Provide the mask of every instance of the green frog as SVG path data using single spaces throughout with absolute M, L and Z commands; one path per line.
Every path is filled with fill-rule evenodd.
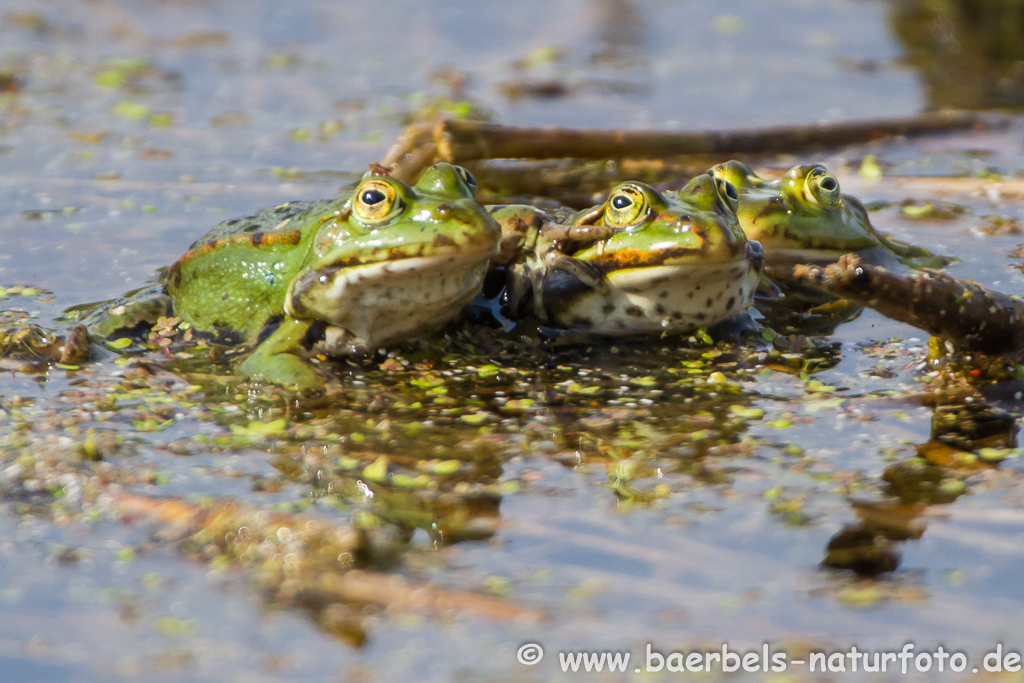
M 766 273 L 776 281 L 790 279 L 795 264 L 828 264 L 848 253 L 858 253 L 863 260 L 880 265 L 891 265 L 896 262 L 912 265 L 934 265 L 937 258 L 924 249 L 896 241 L 877 232 L 871 223 L 864 205 L 852 196 L 841 194 L 838 179 L 821 164 L 798 165 L 789 170 L 779 181 L 764 181 L 742 162 L 731 161 L 711 167 L 708 174 L 732 182 L 739 194 L 737 213 L 741 227 L 748 238 L 759 241 L 764 248 Z
M 289 203 L 217 225 L 164 272 L 158 285 L 121 300 L 90 306 L 81 319 L 93 337 L 109 340 L 148 330 L 162 316 L 176 316 L 198 334 L 221 343 L 245 345 L 252 349 L 237 369 L 240 375 L 310 390 L 320 384 L 308 360 L 311 350 L 337 355 L 367 350 L 438 329 L 452 320 L 479 291 L 490 260 L 498 251 L 500 227 L 476 200 L 476 184 L 465 169 L 442 163 L 428 169 L 412 188 L 374 164 L 351 194 L 322 201 Z
M 947 260 L 918 247 L 897 241 L 876 231 L 863 204 L 855 198 L 841 193 L 838 180 L 821 164 L 800 165 L 791 169 L 779 180 L 766 182 L 740 161 L 731 161 L 711 167 L 707 174 L 731 182 L 739 192 L 737 213 L 741 227 L 748 238 L 759 241 L 764 247 L 766 276 L 781 290 L 782 298 L 771 295 L 758 297 L 757 307 L 779 331 L 821 334 L 831 333 L 836 326 L 859 315 L 863 307 L 812 288 L 794 278 L 794 267 L 800 264 L 823 265 L 836 262 L 843 254 L 856 253 L 865 262 L 893 269 L 901 266 L 930 267 L 945 265 Z
M 540 320 L 561 328 L 608 336 L 685 332 L 716 323 L 746 309 L 751 304 L 760 276 L 762 261 L 760 246 L 745 237 L 736 219 L 737 193 L 731 183 L 702 174 L 677 192 L 661 192 L 641 182 L 628 182 L 616 186 L 602 204 L 577 213 L 564 211 L 549 214 L 530 206 L 498 206 L 490 210 L 503 229 L 502 247 L 494 262 L 510 272 L 509 299 L 513 312 L 529 297 Z

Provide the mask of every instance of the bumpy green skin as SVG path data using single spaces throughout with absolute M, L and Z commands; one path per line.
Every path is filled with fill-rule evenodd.
M 479 290 L 489 261 L 497 252 L 500 229 L 475 198 L 475 184 L 464 170 L 442 163 L 428 170 L 414 188 L 387 177 L 381 168 L 367 173 L 352 195 L 324 201 L 285 204 L 245 218 L 221 222 L 164 273 L 160 287 L 105 309 L 88 324 L 95 335 L 107 338 L 170 313 L 181 318 L 196 331 L 222 342 L 256 346 L 238 372 L 282 385 L 315 388 L 320 383 L 304 357 L 318 336 L 326 339 L 328 353 L 372 348 L 437 328 L 450 321 Z M 355 197 L 383 182 L 394 191 L 394 210 L 377 220 L 360 216 Z
M 512 303 L 528 289 L 532 290 L 534 309 L 539 317 L 564 328 L 613 336 L 646 333 L 684 332 L 715 323 L 749 307 L 762 269 L 759 248 L 750 244 L 739 227 L 735 213 L 735 193 L 729 185 L 703 174 L 676 193 L 662 193 L 640 182 L 625 183 L 613 189 L 605 203 L 582 212 L 550 215 L 531 207 L 494 207 L 491 212 L 503 229 L 503 250 L 511 277 Z M 624 197 L 640 210 L 627 221 L 613 206 Z

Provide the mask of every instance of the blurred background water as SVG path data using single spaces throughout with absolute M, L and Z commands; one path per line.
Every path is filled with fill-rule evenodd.
M 49 323 L 68 305 L 112 297 L 148 281 L 214 223 L 283 201 L 328 196 L 380 157 L 404 125 L 446 111 L 514 124 L 693 130 L 905 116 L 936 108 L 1011 109 L 1024 102 L 1024 5 L 1008 0 L 579 0 L 330 2 L 311 0 L 0 0 L 0 285 L 35 284 L 54 291 L 55 299 L 19 305 Z M 952 518 L 928 520 L 928 533 L 900 546 L 899 571 L 867 589 L 848 572 L 830 573 L 819 566 L 833 537 L 867 532 L 838 480 L 899 481 L 897 462 L 930 434 L 932 410 L 919 405 L 872 403 L 870 424 L 849 404 L 788 404 L 804 392 L 798 382 L 759 380 L 769 418 L 793 410 L 803 417 L 785 437 L 815 458 L 811 463 L 787 461 L 784 443 L 724 460 L 721 486 L 696 474 L 663 505 L 631 508 L 610 492 L 604 467 L 575 470 L 549 456 L 562 447 L 559 426 L 538 427 L 537 446 L 504 462 L 503 480 L 542 482 L 501 502 L 502 529 L 491 541 L 453 545 L 417 572 L 445 585 L 479 587 L 487 577 L 503 577 L 517 587 L 516 598 L 545 605 L 556 615 L 542 627 L 372 614 L 369 644 L 354 650 L 316 629 L 299 613 L 269 609 L 235 580 L 210 575 L 163 547 L 136 558 L 124 550 L 149 543 L 146 531 L 110 522 L 61 526 L 16 513 L 8 501 L 0 527 L 0 681 L 99 680 L 407 680 L 411 670 L 424 680 L 554 680 L 554 664 L 525 669 L 513 661 L 516 646 L 532 638 L 551 647 L 634 649 L 654 640 L 664 648 L 783 642 L 790 648 L 945 644 L 979 653 L 999 640 L 1021 646 L 1020 465 L 977 474 Z M 961 273 L 1019 292 L 1020 274 L 1005 270 L 1017 233 L 977 231 L 984 215 L 1024 218 L 1017 204 L 973 196 L 966 212 L 945 223 L 912 223 L 893 206 L 876 213 L 902 236 L 964 256 Z M 884 162 L 960 174 L 1017 172 L 1024 164 L 1018 128 L 1005 132 L 871 147 Z M 243 476 L 268 476 L 267 452 L 174 457 L 137 435 L 144 465 L 170 474 L 169 493 L 200 492 L 260 499 Z M 848 357 L 823 381 L 836 383 L 885 362 L 903 389 L 913 385 L 923 335 L 867 313 L 842 335 Z M 0 401 L 26 396 L 57 408 L 75 381 L 55 371 L 48 384 L 14 373 L 0 377 Z M 813 500 L 814 523 L 787 525 L 765 492 L 790 485 Z M 911 355 L 876 355 L 867 341 L 906 338 Z M 881 185 L 861 185 L 867 199 L 903 199 Z M 782 441 L 772 429 L 755 422 L 749 434 L 768 443 Z M 892 385 L 873 375 L 858 392 L 884 391 Z M 808 159 L 803 152 L 773 161 L 777 168 Z M 837 166 L 865 154 L 828 153 Z M 64 563 L 66 547 L 78 548 L 79 560 Z M 297 485 L 280 498 L 309 495 Z

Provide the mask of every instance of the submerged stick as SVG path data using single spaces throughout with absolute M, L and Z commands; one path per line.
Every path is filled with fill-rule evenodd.
M 907 275 L 893 273 L 881 267 L 862 263 L 859 257 L 851 254 L 841 257 L 838 262 L 825 267 L 799 265 L 794 268 L 794 277 L 800 282 L 816 287 L 836 296 L 862 303 L 893 319 L 913 325 L 949 342 L 958 350 L 991 354 L 1013 354 L 1024 350 L 1024 304 L 1011 296 L 989 289 L 974 281 L 962 280 L 931 270 L 923 270 Z
M 731 131 L 679 132 L 667 131 L 568 129 L 556 127 L 534 128 L 509 126 L 466 120 L 442 120 L 434 124 L 415 124 L 406 129 L 382 160 L 382 165 L 392 169 L 392 174 L 407 180 L 417 177 L 423 169 L 423 154 L 417 154 L 417 150 L 432 144 L 436 149 L 434 160 L 458 164 L 481 159 L 510 158 L 546 159 L 559 158 L 602 159 L 628 157 L 657 157 L 698 154 L 725 155 L 790 151 L 811 146 L 838 146 L 871 140 L 890 135 L 917 135 L 970 127 L 980 123 L 979 116 L 970 113 L 942 111 L 901 118 L 891 118 L 852 122 L 782 126 Z
M 446 589 L 358 567 L 363 557 L 374 554 L 373 541 L 361 530 L 315 518 L 265 511 L 237 501 L 219 501 L 199 505 L 176 499 L 158 499 L 131 493 L 112 493 L 112 499 L 124 513 L 152 518 L 164 525 L 164 536 L 179 539 L 191 555 L 226 566 L 234 565 L 247 569 L 258 587 L 281 603 L 306 608 L 318 614 L 339 603 L 369 604 L 387 608 L 433 614 L 455 611 L 501 621 L 519 619 L 536 622 L 544 617 L 540 611 L 517 605 L 501 598 L 455 589 Z

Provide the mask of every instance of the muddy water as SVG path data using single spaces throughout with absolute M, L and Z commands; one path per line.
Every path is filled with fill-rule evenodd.
M 0 376 L 0 680 L 409 680 L 410 670 L 424 680 L 561 680 L 559 650 L 678 651 L 770 648 L 797 659 L 809 651 L 947 648 L 966 652 L 973 668 L 996 643 L 1020 650 L 1023 491 L 1015 452 L 999 466 L 927 466 L 914 456 L 932 432 L 933 410 L 912 396 L 932 379 L 923 363 L 924 334 L 867 312 L 810 351 L 766 361 L 754 350 L 664 343 L 551 348 L 524 334 L 514 349 L 495 332 L 466 327 L 430 347 L 340 366 L 332 402 L 297 412 L 208 380 L 202 367 L 185 382 L 157 367 L 158 386 L 132 394 L 112 356 L 84 370 Z M 696 129 L 913 114 L 929 105 L 928 71 L 915 71 L 888 25 L 893 5 L 881 2 L 698 2 L 694 0 L 482 3 L 26 2 L 0 1 L 0 124 L 0 286 L 33 285 L 53 295 L 0 298 L 3 309 L 24 310 L 50 326 L 64 307 L 111 297 L 144 284 L 215 222 L 288 200 L 327 196 L 356 178 L 420 109 L 441 97 L 460 111 L 467 101 L 505 123 Z M 240 570 L 213 566 L 178 550 L 152 522 L 121 518 L 81 486 L 104 468 L 126 473 L 126 489 L 152 496 L 210 497 L 321 516 L 343 526 L 367 513 L 410 536 L 404 557 L 386 570 L 436 586 L 490 594 L 548 615 L 540 624 L 368 609 L 359 614 L 362 646 L 328 635 L 307 612 L 265 599 Z M 942 185 L 942 177 L 1022 170 L 1020 123 L 1004 130 L 756 160 L 768 170 L 820 159 L 864 200 L 885 204 L 873 214 L 879 228 L 962 259 L 950 271 L 1013 292 L 1024 291 L 1014 258 L 1021 199 Z M 1015 384 L 987 382 L 989 418 L 1015 447 Z M 392 483 L 424 472 L 457 502 L 431 507 Z M 80 462 L 87 427 L 121 438 L 99 465 Z M 960 206 L 948 220 L 911 220 L 901 201 Z M 527 642 L 542 644 L 548 655 L 532 668 L 516 663 L 516 649 Z M 871 183 L 856 172 L 868 152 L 881 160 L 888 177 Z M 366 485 L 363 469 L 384 455 L 392 482 Z M 245 429 L 283 417 L 289 428 L 250 439 Z M 931 188 L 888 178 L 901 175 L 938 177 Z M 793 664 L 789 680 L 811 680 L 805 667 Z M 729 383 L 708 381 L 717 368 Z

